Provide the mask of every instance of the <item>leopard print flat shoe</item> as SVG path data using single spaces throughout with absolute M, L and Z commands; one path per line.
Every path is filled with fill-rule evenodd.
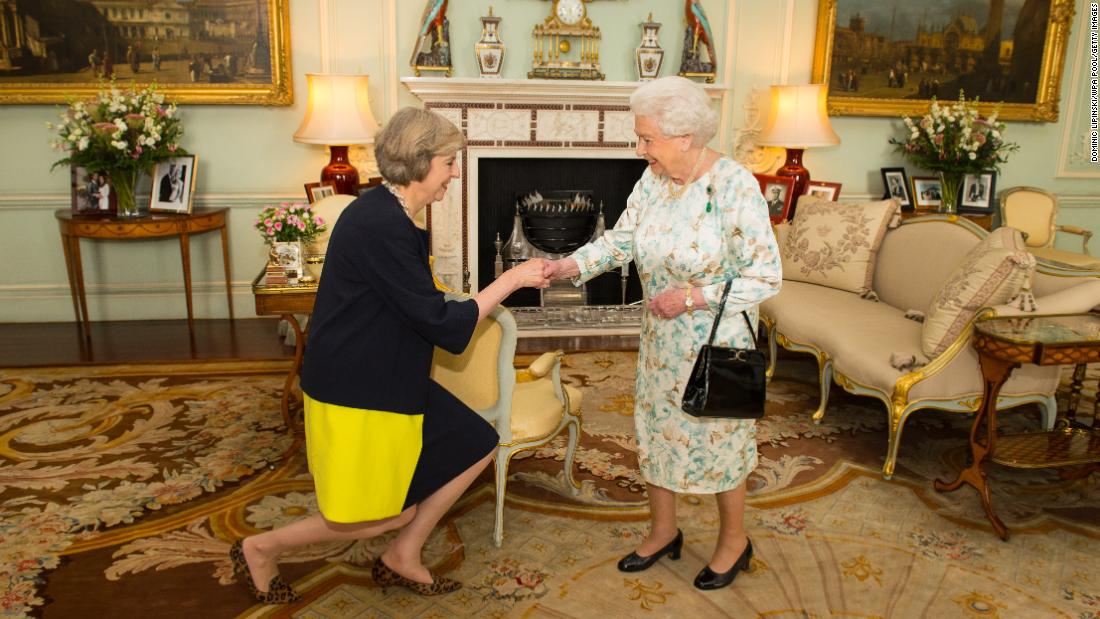
M 260 591 L 253 582 L 243 551 L 243 539 L 235 542 L 232 546 L 229 553 L 234 574 L 238 574 L 256 600 L 266 604 L 286 604 L 299 601 L 301 597 L 277 574 L 270 581 L 268 585 L 268 591 Z
M 457 581 L 438 576 L 433 572 L 429 572 L 433 580 L 433 583 L 423 583 L 411 580 L 399 574 L 384 563 L 380 557 L 375 560 L 372 569 L 372 578 L 382 589 L 384 593 L 389 586 L 402 586 L 419 595 L 426 596 L 434 596 L 449 593 L 462 588 L 462 584 Z

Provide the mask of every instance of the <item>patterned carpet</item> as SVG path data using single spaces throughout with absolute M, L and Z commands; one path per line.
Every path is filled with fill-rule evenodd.
M 576 498 L 563 489 L 561 441 L 513 460 L 503 549 L 491 545 L 493 488 L 487 475 L 456 506 L 425 550 L 429 565 L 467 584 L 459 593 L 423 599 L 402 590 L 381 591 L 370 578 L 368 566 L 387 539 L 313 546 L 283 558 L 282 572 L 305 597 L 293 608 L 255 606 L 230 571 L 227 552 L 233 538 L 280 525 L 317 509 L 300 444 L 281 432 L 278 399 L 286 362 L 254 362 L 0 370 L 0 615 L 55 617 L 124 616 L 188 617 L 283 616 L 334 617 L 1063 617 L 1100 618 L 1100 475 L 1073 482 L 1059 480 L 1055 471 L 992 468 L 994 506 L 1014 534 L 1007 544 L 994 537 L 971 488 L 942 496 L 931 489 L 931 478 L 952 476 L 965 461 L 969 417 L 928 412 L 913 415 L 905 432 L 897 473 L 890 482 L 878 475 L 886 445 L 884 412 L 879 402 L 836 393 L 822 425 L 809 422 L 818 390 L 809 358 L 783 357 L 769 391 L 768 416 L 757 427 L 762 462 L 751 479 L 747 523 L 757 551 L 752 569 L 728 589 L 703 594 L 690 581 L 708 558 L 716 538 L 717 513 L 711 497 L 680 496 L 677 505 L 686 540 L 684 558 L 631 576 L 617 572 L 614 562 L 636 545 L 646 526 L 645 500 L 632 443 L 633 352 L 568 354 L 562 376 L 584 391 L 584 433 L 576 464 L 583 490 Z M 1037 410 L 1006 414 L 1002 428 L 1037 429 Z

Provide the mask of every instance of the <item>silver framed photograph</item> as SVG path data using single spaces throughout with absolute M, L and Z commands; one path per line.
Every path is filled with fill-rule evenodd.
M 192 210 L 193 193 L 197 164 L 197 156 L 191 155 L 172 158 L 158 162 L 153 170 L 152 181 L 152 189 L 150 197 L 150 212 L 168 212 L 189 214 Z
M 965 174 L 959 196 L 959 212 L 985 214 L 993 213 L 995 204 L 993 197 L 996 190 L 996 171 L 987 171 L 975 174 Z

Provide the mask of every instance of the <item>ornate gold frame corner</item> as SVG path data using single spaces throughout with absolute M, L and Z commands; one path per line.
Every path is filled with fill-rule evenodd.
M 1075 12 L 1073 0 L 1050 0 L 1051 2 L 1035 103 L 981 103 L 978 107 L 982 114 L 989 114 L 998 107 L 1001 120 L 1057 122 L 1059 117 L 1060 90 L 1071 26 Z M 930 99 L 896 99 L 861 97 L 834 97 L 830 95 L 828 99 L 828 114 L 835 116 L 883 116 L 892 117 L 923 114 L 928 110 Z M 819 4 L 812 69 L 812 82 L 831 85 L 831 69 L 838 0 L 821 0 Z
M 209 84 L 169 83 L 158 84 L 158 90 L 173 102 L 183 104 L 214 104 L 288 106 L 293 104 L 289 18 L 289 0 L 265 0 L 268 4 L 269 32 L 269 42 L 271 49 L 271 83 Z M 75 99 L 92 96 L 100 90 L 99 83 L 22 82 L 7 84 L 0 83 L 0 105 L 53 104 L 63 104 Z M 152 83 L 137 81 L 135 85 L 142 88 Z M 128 87 L 131 82 L 118 80 L 120 87 Z

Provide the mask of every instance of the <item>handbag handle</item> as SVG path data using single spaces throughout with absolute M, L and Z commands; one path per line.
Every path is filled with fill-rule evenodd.
M 724 288 L 720 303 L 718 307 L 716 316 L 714 320 L 708 341 L 708 346 L 712 346 L 724 309 L 732 284 L 732 279 L 730 279 Z M 741 313 L 747 325 L 753 341 L 754 348 L 759 349 L 756 333 L 748 316 L 744 309 Z

